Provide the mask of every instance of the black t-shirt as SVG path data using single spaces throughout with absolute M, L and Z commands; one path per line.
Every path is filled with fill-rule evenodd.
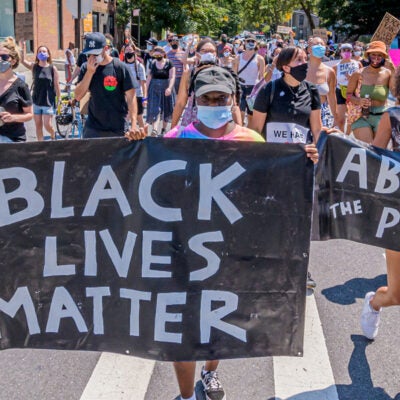
M 27 107 L 32 105 L 32 100 L 29 89 L 26 83 L 19 78 L 17 78 L 5 92 L 0 97 L 0 106 L 4 108 L 8 112 L 12 114 L 23 114 L 23 107 Z M 6 136 L 15 141 L 25 141 L 25 128 L 24 123 L 20 122 L 18 123 L 5 123 L 0 128 L 0 135 Z
M 125 120 L 128 110 L 128 106 L 125 97 L 125 92 L 133 88 L 135 89 L 139 88 L 139 84 L 129 71 L 129 67 L 116 58 L 112 58 L 112 61 L 106 65 L 99 65 L 90 82 L 89 89 L 91 94 L 89 102 L 88 113 L 88 118 L 85 125 L 95 130 L 110 131 L 118 135 L 123 135 L 125 131 Z M 78 83 L 82 80 L 87 70 L 87 63 L 84 63 L 81 68 Z
M 87 55 L 82 52 L 78 55 L 78 58 L 76 64 L 80 69 L 84 63 L 87 62 Z
M 56 95 L 54 85 L 54 66 L 50 65 L 42 68 L 39 64 L 34 64 L 32 71 L 33 77 L 33 84 L 32 97 L 34 105 L 49 107 L 54 107 L 55 103 L 55 99 Z
M 267 114 L 266 122 L 262 134 L 269 142 L 279 142 L 283 143 L 296 142 L 306 143 L 309 139 L 310 122 L 309 118 L 312 110 L 316 110 L 321 108 L 320 99 L 317 88 L 314 84 L 304 81 L 297 87 L 289 87 L 282 77 L 272 82 L 270 82 L 260 90 L 255 101 L 254 110 Z M 271 93 L 274 86 L 273 94 Z
M 169 72 L 170 70 L 173 66 L 170 60 L 166 60 L 166 61 L 162 69 L 158 69 L 156 64 L 156 60 L 154 60 L 151 65 L 150 72 L 151 70 L 152 79 L 169 79 Z

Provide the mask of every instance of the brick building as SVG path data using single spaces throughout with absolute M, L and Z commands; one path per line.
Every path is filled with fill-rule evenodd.
M 64 51 L 68 46 L 69 41 L 75 43 L 76 47 L 81 48 L 84 29 L 87 25 L 80 21 L 80 30 L 77 18 L 78 1 L 80 3 L 82 14 L 90 19 L 92 30 L 114 34 L 114 15 L 115 9 L 114 4 L 115 0 L 0 0 L 0 38 L 10 36 L 17 37 L 26 36 L 28 54 L 35 52 L 38 46 L 45 45 L 50 49 L 53 58 L 64 59 Z M 87 14 L 88 10 L 92 13 Z

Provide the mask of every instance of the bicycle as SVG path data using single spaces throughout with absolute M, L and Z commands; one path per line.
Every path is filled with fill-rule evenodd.
M 57 134 L 64 139 L 79 139 L 83 137 L 83 129 L 85 118 L 82 114 L 81 115 L 79 102 L 74 97 L 74 93 L 71 89 L 71 84 L 65 84 L 67 88 L 67 92 L 61 94 L 61 98 L 58 103 L 57 111 L 55 119 L 56 121 Z M 64 83 L 60 82 L 61 86 Z

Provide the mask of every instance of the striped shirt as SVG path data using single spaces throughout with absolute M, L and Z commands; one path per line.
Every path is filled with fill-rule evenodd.
M 182 76 L 183 72 L 183 64 L 182 60 L 186 57 L 185 52 L 182 50 L 178 49 L 177 51 L 172 51 L 174 50 L 169 51 L 167 54 L 168 59 L 170 60 L 175 68 L 176 72 L 176 78 L 180 78 Z

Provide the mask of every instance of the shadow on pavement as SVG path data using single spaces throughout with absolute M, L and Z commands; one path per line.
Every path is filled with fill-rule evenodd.
M 371 377 L 371 373 L 366 354 L 366 349 L 368 345 L 373 343 L 361 335 L 351 335 L 351 339 L 355 345 L 349 362 L 348 369 L 352 383 L 348 385 L 336 385 L 337 394 L 339 399 L 344 400 L 400 400 L 400 392 L 393 399 L 382 387 L 374 387 Z M 324 399 L 328 400 L 332 399 L 332 386 L 325 389 L 300 393 L 285 399 L 274 397 L 267 400 L 320 400 Z M 384 367 L 384 362 L 381 366 Z
M 371 279 L 365 278 L 355 278 L 348 281 L 343 284 L 324 289 L 320 293 L 325 296 L 331 302 L 343 305 L 347 305 L 354 304 L 358 298 L 364 299 L 366 293 L 370 291 L 375 291 L 378 287 L 387 285 L 387 278 L 386 274 L 383 274 Z

